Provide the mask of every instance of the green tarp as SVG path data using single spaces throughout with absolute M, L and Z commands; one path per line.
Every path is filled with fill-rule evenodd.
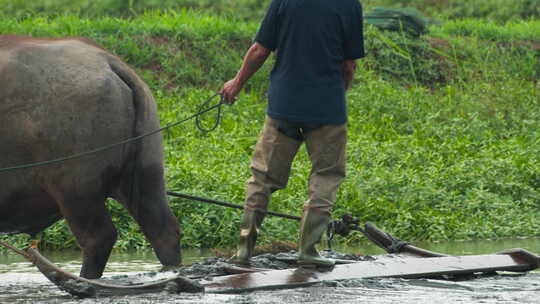
M 364 16 L 366 22 L 384 30 L 398 31 L 402 31 L 415 36 L 419 36 L 422 34 L 427 33 L 428 20 L 418 11 L 412 8 L 392 8 L 376 7 Z

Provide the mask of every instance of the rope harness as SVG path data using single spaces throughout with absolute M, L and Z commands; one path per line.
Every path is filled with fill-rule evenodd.
M 0 168 L 0 173 L 10 172 L 13 171 L 50 165 L 88 156 L 122 145 L 134 142 L 177 126 L 194 118 L 196 119 L 196 125 L 199 130 L 205 133 L 211 132 L 217 128 L 221 121 L 221 117 L 222 113 L 221 108 L 223 104 L 223 99 L 218 103 L 209 107 L 210 102 L 221 94 L 216 93 L 201 104 L 198 112 L 184 119 L 165 126 L 153 131 L 115 143 L 84 152 L 75 154 L 68 156 L 50 160 L 26 164 L 3 168 Z M 207 129 L 203 127 L 200 121 L 200 116 L 216 108 L 218 109 L 215 122 L 213 126 Z M 16 253 L 25 257 L 30 257 L 25 251 L 18 249 L 11 245 L 0 240 L 0 246 L 8 249 Z
M 63 162 L 88 156 L 123 145 L 137 141 L 149 136 L 156 134 L 177 126 L 194 118 L 196 118 L 196 125 L 198 129 L 206 133 L 215 130 L 220 123 L 222 114 L 221 107 L 223 104 L 223 100 L 216 104 L 205 108 L 210 102 L 221 94 L 216 93 L 201 104 L 199 112 L 196 113 L 184 119 L 165 126 L 153 131 L 137 136 L 115 143 L 84 152 L 79 153 L 68 156 L 50 160 L 26 164 L 3 168 L 0 168 L 0 173 L 2 173 L 24 169 L 44 166 Z M 206 113 L 217 108 L 218 110 L 215 123 L 210 129 L 204 129 L 201 124 L 199 118 L 202 114 Z

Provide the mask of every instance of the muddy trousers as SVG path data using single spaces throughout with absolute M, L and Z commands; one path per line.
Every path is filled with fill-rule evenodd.
M 252 216 L 252 221 L 245 221 L 241 228 L 241 234 L 240 247 L 247 237 L 250 241 L 248 247 L 253 246 L 259 229 L 266 213 L 272 193 L 287 186 L 292 163 L 302 143 L 305 142 L 312 166 L 309 181 L 308 199 L 304 204 L 304 211 L 310 210 L 314 212 L 325 214 L 329 216 L 335 200 L 337 190 L 345 176 L 345 156 L 347 136 L 347 129 L 346 124 L 338 125 L 323 125 L 303 134 L 303 141 L 285 135 L 279 130 L 280 122 L 267 116 L 262 133 L 257 143 L 251 164 L 252 177 L 247 181 L 244 218 Z M 247 255 L 251 255 L 251 249 Z

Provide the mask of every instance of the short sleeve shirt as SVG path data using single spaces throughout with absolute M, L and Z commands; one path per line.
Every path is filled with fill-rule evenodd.
M 362 7 L 358 0 L 273 0 L 255 38 L 255 42 L 277 53 L 276 61 L 270 77 L 269 100 L 267 113 L 271 118 L 289 121 L 328 124 L 341 124 L 347 122 L 346 99 L 346 86 L 343 70 L 343 61 L 364 58 L 363 20 Z

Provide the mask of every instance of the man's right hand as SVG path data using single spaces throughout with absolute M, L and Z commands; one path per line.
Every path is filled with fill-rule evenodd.
M 271 51 L 258 43 L 254 43 L 250 48 L 246 54 L 241 68 L 235 77 L 235 78 L 225 83 L 221 91 L 220 92 L 226 104 L 233 104 L 236 100 L 236 98 L 244 85 L 251 76 L 258 71 L 271 53 Z
M 242 87 L 235 78 L 234 79 L 227 81 L 224 85 L 220 92 L 221 95 L 223 99 L 224 103 L 231 105 L 234 104 L 240 91 L 241 91 Z

